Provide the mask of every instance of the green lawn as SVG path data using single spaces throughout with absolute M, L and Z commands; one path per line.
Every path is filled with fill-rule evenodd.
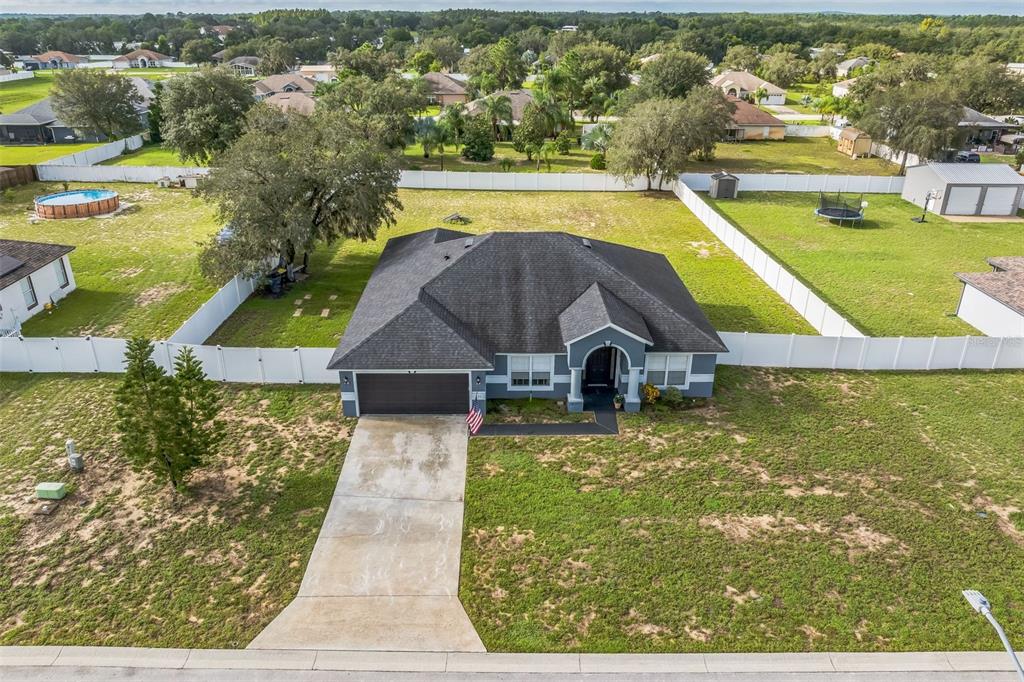
M 42 163 L 60 157 L 66 156 L 98 146 L 103 143 L 85 143 L 65 144 L 54 144 L 30 146 L 0 146 L 0 166 L 7 165 L 32 165 Z
M 817 220 L 812 213 L 818 202 L 817 194 L 741 192 L 738 200 L 709 201 L 722 213 L 778 259 L 867 335 L 892 336 L 975 334 L 979 333 L 954 315 L 962 287 L 953 272 L 989 270 L 986 257 L 1021 254 L 1024 243 L 1024 220 L 1010 223 L 953 223 L 930 213 L 922 226 L 909 220 L 922 210 L 894 195 L 864 195 L 869 204 L 863 227 L 838 227 Z
M 118 190 L 123 204 L 132 204 L 120 213 L 106 218 L 30 221 L 32 197 L 64 189 L 58 183 L 35 183 L 14 189 L 14 202 L 0 204 L 0 237 L 67 244 L 77 247 L 69 256 L 78 287 L 51 314 L 39 313 L 24 324 L 25 336 L 57 336 L 94 334 L 104 336 L 146 335 L 152 338 L 166 338 L 218 289 L 199 274 L 196 245 L 219 229 L 211 209 L 185 190 L 161 190 L 147 185 L 117 184 L 87 185 Z M 72 183 L 71 188 L 84 186 Z
M 39 71 L 34 78 L 0 83 L 0 113 L 7 114 L 16 112 L 37 102 L 49 96 L 54 77 L 54 72 Z
M 183 161 L 176 152 L 161 145 L 151 144 L 153 145 L 145 145 L 138 150 L 104 161 L 100 165 L 133 166 L 160 166 L 183 167 L 193 167 L 198 165 L 191 161 Z
M 474 192 L 463 191 L 401 190 L 399 194 L 405 207 L 395 228 L 380 231 L 376 242 L 351 241 L 315 251 L 311 261 L 311 278 L 297 285 L 287 296 L 277 300 L 256 296 L 248 299 L 208 342 L 234 346 L 336 346 L 366 282 L 388 238 L 443 225 L 442 218 L 456 211 L 473 219 L 471 225 L 457 228 L 473 232 L 500 230 L 561 230 L 665 253 L 712 322 L 722 330 L 813 333 L 813 329 L 725 247 L 672 194 L 608 193 Z M 329 311 L 326 318 L 319 316 L 323 310 Z
M 294 597 L 334 489 L 353 422 L 339 417 L 336 387 L 220 387 L 228 435 L 220 452 L 194 475 L 185 493 L 172 494 L 164 480 L 134 469 L 117 446 L 112 396 L 121 379 L 112 376 L 4 375 L 0 385 L 0 423 L 18 427 L 0 429 L 0 645 L 42 645 L 46 644 L 177 647 L 243 648 Z M 33 488 L 39 481 L 66 481 L 71 493 L 52 516 L 34 515 Z M 85 458 L 85 474 L 68 474 L 65 464 L 64 440 L 72 436 Z
M 877 158 L 854 159 L 835 151 L 835 142 L 830 138 L 804 138 L 790 137 L 783 141 L 747 141 L 736 143 L 721 143 L 716 146 L 716 158 L 709 162 L 692 162 L 686 172 L 713 172 L 722 169 L 733 172 L 760 173 L 787 173 L 888 176 L 898 174 L 899 167 Z
M 1024 440 L 1024 373 L 856 374 L 719 367 L 715 397 L 705 406 L 677 413 L 660 411 L 621 416 L 619 437 L 571 438 L 474 438 L 470 444 L 460 588 L 462 601 L 489 651 L 594 652 L 928 650 L 999 649 L 989 625 L 968 608 L 959 590 L 977 587 L 1000 608 L 998 615 L 1012 638 L 1024 630 L 1024 471 L 1020 465 L 1020 445 Z
M 513 161 L 514 165 L 510 168 L 510 172 L 518 172 L 533 173 L 538 172 L 536 157 L 531 161 L 527 161 L 525 154 L 515 151 L 510 142 L 496 142 L 494 158 L 488 162 L 473 162 L 465 160 L 452 148 L 446 147 L 444 158 L 444 170 L 453 171 L 481 171 L 502 172 L 501 161 L 504 157 Z M 594 152 L 575 148 L 567 155 L 557 154 L 551 157 L 551 165 L 550 172 L 601 172 L 592 170 L 589 165 Z M 422 146 L 417 143 L 404 148 L 403 167 L 412 170 L 441 170 L 441 159 L 435 150 L 429 159 L 423 157 Z M 549 172 L 547 165 L 542 163 L 540 172 Z
M 785 106 L 786 106 L 800 113 L 818 113 L 811 106 L 802 104 L 800 99 L 805 95 L 809 96 L 813 99 L 823 94 L 831 94 L 831 84 L 823 85 L 819 83 L 808 83 L 807 82 L 794 84 L 786 89 L 786 93 Z

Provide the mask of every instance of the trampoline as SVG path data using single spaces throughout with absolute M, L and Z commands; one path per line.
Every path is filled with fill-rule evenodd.
M 847 222 L 854 223 L 863 221 L 864 215 L 864 210 L 867 206 L 867 202 L 863 201 L 863 194 L 857 200 L 846 198 L 839 192 L 832 195 L 827 195 L 823 192 L 819 192 L 819 199 L 818 206 L 814 212 L 815 216 L 826 219 L 831 222 L 842 225 Z

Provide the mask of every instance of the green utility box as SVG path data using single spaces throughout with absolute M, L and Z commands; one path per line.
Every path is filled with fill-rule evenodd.
M 64 482 L 43 482 L 36 485 L 36 495 L 38 499 L 55 500 L 59 500 L 64 498 L 66 494 L 66 487 Z

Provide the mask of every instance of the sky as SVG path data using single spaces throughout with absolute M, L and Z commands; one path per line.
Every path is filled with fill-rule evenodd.
M 0 13 L 129 14 L 178 12 L 233 13 L 287 7 L 325 8 L 335 10 L 358 9 L 387 10 L 433 10 L 457 7 L 486 8 L 504 10 L 548 10 L 703 12 L 795 12 L 832 11 L 889 14 L 927 14 L 931 15 L 976 14 L 1024 15 L 1024 0 L 903 0 L 899 2 L 872 0 L 706 0 L 699 2 L 680 0 L 435 0 L 364 0 L 360 2 L 304 0 L 78 0 L 0 0 Z

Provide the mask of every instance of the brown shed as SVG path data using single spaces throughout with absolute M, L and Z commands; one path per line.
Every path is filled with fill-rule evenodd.
M 872 139 L 868 134 L 858 129 L 852 127 L 848 127 L 842 130 L 837 141 L 837 151 L 853 158 L 871 156 Z

